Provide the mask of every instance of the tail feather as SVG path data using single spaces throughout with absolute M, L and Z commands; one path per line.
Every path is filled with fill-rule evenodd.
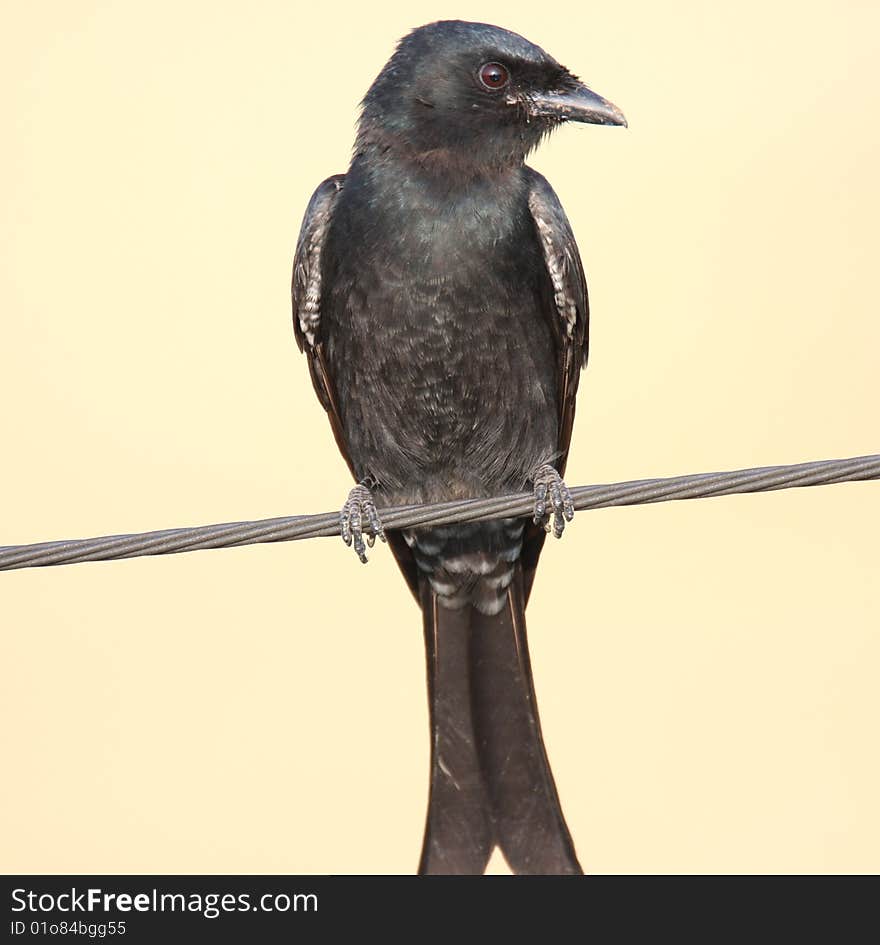
M 428 581 L 424 579 L 421 591 L 426 646 L 431 734 L 431 771 L 429 807 L 419 874 L 480 874 L 484 871 L 494 847 L 489 801 L 481 773 L 472 723 L 469 666 L 469 610 L 442 608 Z
M 517 562 L 504 607 L 496 614 L 483 613 L 473 606 L 453 610 L 443 606 L 428 580 L 423 580 L 420 597 L 424 615 L 432 738 L 430 798 L 420 873 L 483 873 L 496 844 L 514 872 L 524 874 L 577 874 L 582 872 L 563 816 L 541 734 L 527 646 L 522 570 Z

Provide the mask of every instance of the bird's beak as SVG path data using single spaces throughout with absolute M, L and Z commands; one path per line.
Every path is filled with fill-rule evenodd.
M 627 126 L 626 118 L 619 108 L 581 83 L 577 82 L 566 89 L 529 96 L 527 108 L 534 117 L 554 118 L 564 121 L 574 121 L 593 124 Z

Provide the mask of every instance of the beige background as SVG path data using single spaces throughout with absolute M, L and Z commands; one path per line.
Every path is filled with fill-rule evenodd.
M 574 128 L 562 130 L 532 161 L 555 185 L 569 213 L 587 265 L 594 311 L 593 358 L 582 391 L 569 476 L 572 485 L 877 452 L 880 175 L 880 6 L 874 2 L 609 3 L 395 3 L 63 2 L 5 3 L 0 26 L 0 314 L 1 544 L 335 509 L 351 485 L 291 337 L 287 282 L 299 219 L 315 184 L 346 167 L 358 101 L 403 31 L 441 16 L 499 21 L 541 44 L 625 110 L 631 129 Z M 0 868 L 6 871 L 411 872 L 416 866 L 426 801 L 428 736 L 419 617 L 385 548 L 363 569 L 339 542 L 321 541 L 2 574 L 2 760 Z M 530 612 L 534 663 L 546 737 L 568 818 L 586 869 L 596 872 L 880 870 L 878 483 L 581 514 L 562 543 L 548 546 Z

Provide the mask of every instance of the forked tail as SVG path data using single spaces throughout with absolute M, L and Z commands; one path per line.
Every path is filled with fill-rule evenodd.
M 514 874 L 578 874 L 582 873 L 563 814 L 542 739 L 528 653 L 521 567 L 517 562 L 514 578 L 508 588 L 506 605 L 495 615 L 483 614 L 470 605 L 457 610 L 444 607 L 426 579 L 422 581 L 420 594 L 424 620 L 432 742 L 430 799 L 419 874 L 483 874 L 495 846 L 499 846 Z

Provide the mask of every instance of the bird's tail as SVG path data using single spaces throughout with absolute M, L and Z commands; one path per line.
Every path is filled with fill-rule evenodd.
M 430 795 L 420 874 L 482 874 L 496 845 L 500 848 L 514 874 L 578 874 L 582 872 L 562 812 L 541 734 L 527 645 L 521 565 L 517 561 L 504 606 L 495 614 L 480 613 L 473 605 L 454 610 L 443 606 L 427 578 L 421 581 L 420 596 L 424 619 L 432 742 Z

